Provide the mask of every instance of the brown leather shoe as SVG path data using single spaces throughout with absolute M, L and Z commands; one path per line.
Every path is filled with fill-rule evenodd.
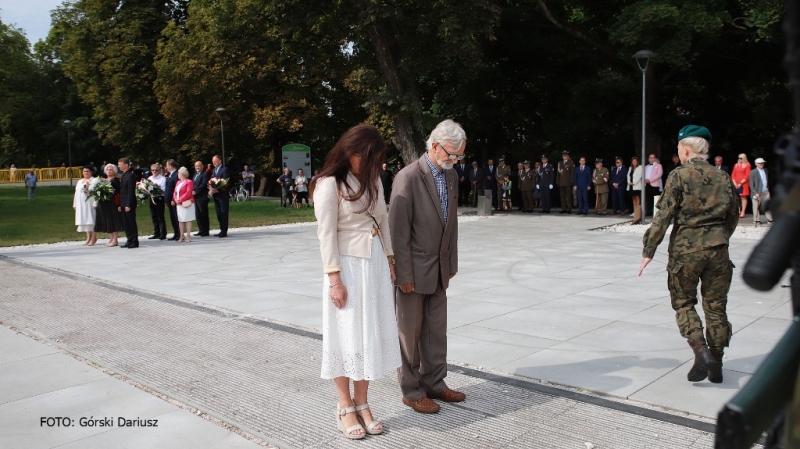
M 411 401 L 404 397 L 403 396 L 402 402 L 416 411 L 420 413 L 427 413 L 427 414 L 439 412 L 440 406 L 427 397 L 424 397 L 420 399 L 415 401 Z
M 439 393 L 430 393 L 429 397 L 442 400 L 446 402 L 460 402 L 465 400 L 467 394 L 452 390 L 453 389 L 446 388 L 445 390 Z

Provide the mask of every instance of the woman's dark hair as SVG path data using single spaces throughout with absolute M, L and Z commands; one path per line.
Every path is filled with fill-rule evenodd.
M 382 164 L 386 157 L 387 145 L 376 126 L 365 124 L 352 127 L 343 134 L 329 153 L 323 169 L 310 185 L 310 194 L 312 199 L 316 183 L 319 178 L 331 176 L 335 178 L 338 190 L 344 185 L 347 192 L 346 201 L 356 201 L 366 194 L 368 199 L 364 208 L 356 213 L 361 213 L 374 207 L 378 197 L 378 181 L 382 168 Z M 356 192 L 347 182 L 347 175 L 350 169 L 350 157 L 356 154 L 361 154 L 359 174 L 355 175 L 361 184 Z
M 95 167 L 91 165 L 85 165 L 82 167 L 82 171 L 83 169 L 87 169 L 91 172 L 92 176 L 95 176 Z

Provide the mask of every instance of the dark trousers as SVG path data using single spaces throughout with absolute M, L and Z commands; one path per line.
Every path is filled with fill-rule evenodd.
M 209 235 L 209 212 L 208 207 L 209 201 L 207 198 L 199 199 L 198 200 L 196 196 L 195 207 L 196 214 L 196 218 L 198 225 L 198 230 L 199 234 L 204 235 Z
M 654 196 L 660 195 L 660 191 L 658 187 L 653 187 L 647 184 L 645 188 L 646 201 L 645 205 L 647 210 L 646 212 L 646 216 L 653 216 L 654 206 Z
M 495 186 L 490 188 L 486 188 L 486 190 L 491 190 L 492 206 L 495 209 L 499 209 L 499 206 L 500 202 L 498 196 L 498 191 L 497 186 Z
M 551 199 L 552 191 L 550 190 L 548 185 L 544 185 L 540 188 L 541 192 L 542 210 L 544 212 L 550 212 L 551 206 Z
M 138 229 L 136 219 L 136 206 L 130 208 L 126 213 L 125 208 L 122 208 L 122 222 L 125 233 L 126 233 L 127 243 L 138 243 Z
M 612 186 L 611 190 L 612 206 L 612 212 L 617 212 L 624 213 L 626 207 L 625 198 L 625 191 L 623 187 L 615 188 Z
M 228 226 L 229 204 L 230 199 L 227 193 L 219 192 L 213 196 L 214 201 L 215 209 L 220 228 L 220 232 L 223 234 L 227 234 Z
M 458 183 L 458 206 L 465 206 L 469 205 L 469 197 L 472 187 L 471 182 L 467 181 L 462 183 Z
M 177 237 L 181 233 L 179 229 L 179 225 L 177 213 L 177 207 L 170 204 L 168 207 L 170 219 L 174 234 L 174 237 Z
M 166 238 L 166 225 L 164 213 L 165 213 L 165 205 L 163 196 L 152 199 L 149 203 L 149 207 L 154 230 L 153 235 L 162 239 Z
M 570 185 L 568 186 L 559 186 L 561 209 L 567 212 L 571 212 L 572 206 L 572 186 Z
M 447 353 L 447 302 L 446 291 L 440 280 L 436 291 L 428 295 L 412 292 L 407 294 L 396 288 L 395 304 L 402 361 L 401 366 L 397 369 L 399 382 L 403 396 L 413 402 L 432 393 L 440 393 L 447 388 L 444 379 L 447 373 L 446 357 Z
M 586 187 L 578 188 L 577 187 L 576 191 L 578 207 L 578 212 L 586 214 L 587 212 L 588 214 L 589 206 L 588 190 Z

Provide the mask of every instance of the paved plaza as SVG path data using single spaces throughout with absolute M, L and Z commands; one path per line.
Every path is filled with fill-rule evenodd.
M 322 275 L 315 224 L 248 230 L 232 230 L 230 239 L 196 238 L 189 244 L 143 240 L 138 250 L 70 245 L 10 249 L 0 252 L 0 267 L 6 280 L 0 294 L 0 348 L 13 348 L 11 359 L 0 361 L 0 371 L 17 379 L 0 387 L 0 447 L 9 436 L 8 423 L 27 431 L 10 441 L 33 441 L 25 447 L 102 447 L 102 441 L 118 441 L 122 429 L 77 435 L 39 427 L 38 417 L 63 414 L 51 405 L 62 394 L 82 397 L 86 405 L 70 410 L 73 416 L 96 407 L 96 414 L 163 414 L 175 420 L 168 430 L 208 435 L 204 447 L 246 447 L 260 443 L 291 447 L 345 445 L 333 426 L 334 389 L 318 378 Z M 588 441 L 598 447 L 711 447 L 710 423 L 723 404 L 742 387 L 791 322 L 789 289 L 755 292 L 741 281 L 741 269 L 757 240 L 733 239 L 730 252 L 737 267 L 727 307 L 735 332 L 725 360 L 724 384 L 689 383 L 685 379 L 693 354 L 676 329 L 666 286 L 666 241 L 642 277 L 636 277 L 641 257 L 641 236 L 592 230 L 615 222 L 613 218 L 514 213 L 490 218 L 462 217 L 459 234 L 459 271 L 448 290 L 449 383 L 470 394 L 464 405 L 448 406 L 436 417 L 421 417 L 400 404 L 399 388 L 392 372 L 376 384 L 371 402 L 390 430 L 386 436 L 370 438 L 367 444 L 430 447 L 424 438 L 449 438 L 442 447 L 578 447 Z M 176 400 L 172 404 L 131 386 L 131 382 Z M 43 340 L 38 342 L 7 329 L 11 326 Z M 96 368 L 71 357 L 70 353 L 95 363 Z M 159 435 L 139 429 L 141 439 Z M 117 380 L 97 367 L 120 374 Z M 133 404 L 126 410 L 115 404 Z

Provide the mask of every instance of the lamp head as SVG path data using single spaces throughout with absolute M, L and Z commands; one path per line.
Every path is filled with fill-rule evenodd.
M 640 50 L 631 56 L 637 60 L 637 64 L 642 71 L 646 70 L 650 59 L 656 57 L 655 53 L 649 50 Z

